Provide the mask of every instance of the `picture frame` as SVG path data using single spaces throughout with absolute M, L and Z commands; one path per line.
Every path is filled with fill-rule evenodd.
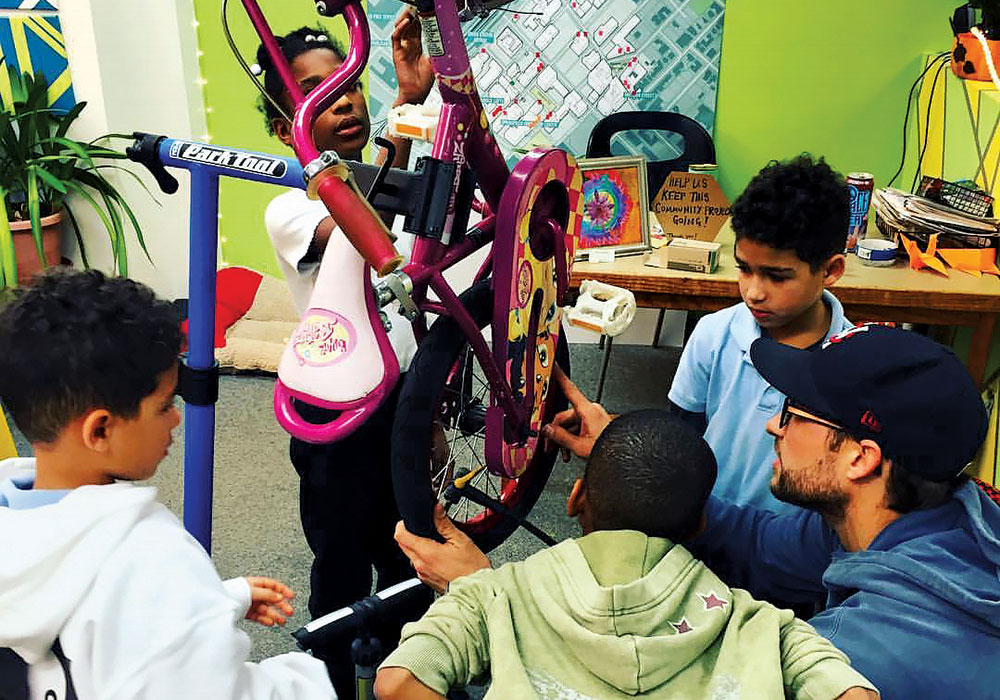
M 613 251 L 615 257 L 637 254 L 650 249 L 649 206 L 646 161 L 644 156 L 616 156 L 610 157 L 580 159 L 578 163 L 583 174 L 584 211 L 575 259 L 586 260 L 591 251 Z

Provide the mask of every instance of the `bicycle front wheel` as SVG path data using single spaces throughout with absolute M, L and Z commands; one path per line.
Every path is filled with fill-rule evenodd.
M 444 494 L 455 479 L 474 474 L 468 484 L 501 503 L 516 518 L 524 518 L 538 500 L 552 469 L 558 451 L 535 450 L 519 479 L 509 479 L 490 473 L 485 467 L 485 412 L 490 403 L 491 389 L 475 355 L 460 328 L 451 318 L 441 317 L 433 324 L 414 357 L 398 402 L 392 437 L 392 481 L 397 505 L 409 531 L 428 537 L 435 533 L 431 514 L 434 501 L 444 502 Z M 517 528 L 517 521 L 463 498 L 451 507 L 448 515 L 485 553 L 499 545 Z M 477 283 L 459 298 L 481 330 L 490 322 L 494 295 L 487 280 Z M 551 382 L 543 411 L 543 425 L 568 404 L 556 384 Z M 560 336 L 555 359 L 568 375 L 569 359 L 565 339 Z

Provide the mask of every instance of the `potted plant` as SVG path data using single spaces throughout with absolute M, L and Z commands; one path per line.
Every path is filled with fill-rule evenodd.
M 0 197 L 4 203 L 7 216 L 0 216 L 0 286 L 15 286 L 49 264 L 58 262 L 59 242 L 46 244 L 46 236 L 57 235 L 63 219 L 68 221 L 76 237 L 84 266 L 88 266 L 86 250 L 77 220 L 66 198 L 72 194 L 95 211 L 107 230 L 117 272 L 124 276 L 128 272 L 125 233 L 126 225 L 130 225 L 143 251 L 148 255 L 137 218 L 117 187 L 104 176 L 110 170 L 119 170 L 139 179 L 125 168 L 106 162 L 126 158 L 125 153 L 97 144 L 112 135 L 85 142 L 67 138 L 67 132 L 87 104 L 81 101 L 68 111 L 54 109 L 49 105 L 48 84 L 41 74 L 19 74 L 10 69 L 12 101 L 0 110 Z M 54 225 L 55 234 L 45 232 Z

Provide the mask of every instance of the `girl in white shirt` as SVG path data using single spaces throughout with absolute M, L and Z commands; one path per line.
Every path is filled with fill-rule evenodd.
M 390 473 L 390 435 L 401 377 L 396 389 L 361 428 L 335 444 L 315 445 L 291 438 L 290 459 L 300 477 L 300 512 L 305 536 L 315 556 L 311 576 L 310 612 L 314 618 L 353 603 L 371 593 L 373 565 L 379 590 L 413 575 L 411 569 L 393 541 L 393 529 L 399 518 L 394 501 Z M 291 190 L 276 197 L 266 209 L 265 224 L 281 268 L 300 313 L 307 308 L 322 256 L 330 237 L 343 235 L 321 201 L 308 200 L 302 190 Z M 341 158 L 360 161 L 370 134 L 369 114 L 361 85 L 356 84 L 318 118 L 313 129 L 318 150 L 335 150 Z M 303 27 L 277 40 L 303 93 L 308 92 L 339 67 L 344 59 L 344 50 L 321 29 Z M 395 105 L 424 102 L 433 84 L 433 72 L 421 46 L 419 21 L 406 9 L 397 20 L 392 37 L 392 53 L 400 87 Z M 348 648 L 320 650 L 340 697 L 353 697 L 354 670 Z M 408 322 L 395 318 L 389 336 L 404 373 L 417 347 Z M 292 103 L 263 47 L 257 53 L 267 92 L 291 115 Z M 268 100 L 261 100 L 269 132 L 291 147 L 291 124 Z M 328 411 L 299 403 L 295 407 L 307 421 L 328 422 L 333 415 Z M 406 167 L 410 151 L 410 141 L 397 140 L 394 166 Z M 395 245 L 406 256 L 411 240 L 401 234 Z

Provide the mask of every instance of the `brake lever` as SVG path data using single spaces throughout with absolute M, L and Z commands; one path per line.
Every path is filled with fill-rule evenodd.
M 161 190 L 167 194 L 174 194 L 178 189 L 178 181 L 168 172 L 159 159 L 159 144 L 166 136 L 150 134 L 142 132 L 133 132 L 135 142 L 126 148 L 126 154 L 129 159 L 146 167 L 154 177 Z
M 377 135 L 373 141 L 379 146 L 388 150 L 387 156 L 383 163 L 379 168 L 373 181 L 372 182 L 366 195 L 367 200 L 374 206 L 374 197 L 385 180 L 394 162 L 397 150 L 395 144 L 389 140 Z

